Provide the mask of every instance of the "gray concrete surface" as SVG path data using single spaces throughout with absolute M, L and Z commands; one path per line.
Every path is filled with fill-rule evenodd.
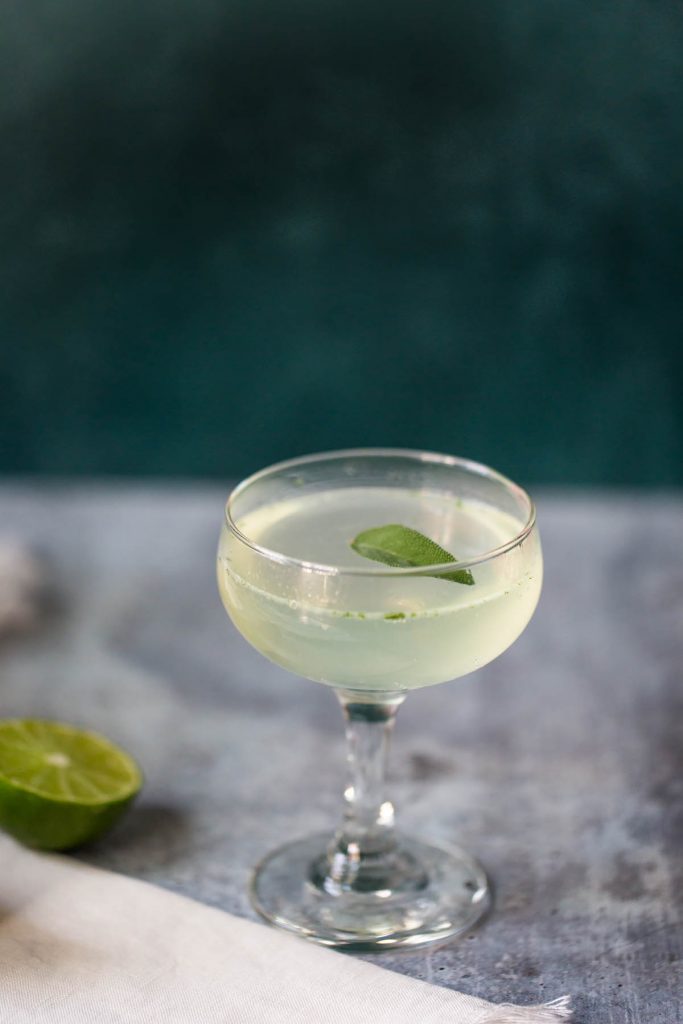
M 683 666 L 683 498 L 600 495 L 540 494 L 539 513 L 548 571 L 538 614 L 521 640 L 498 661 L 465 680 L 414 693 L 401 711 L 393 749 L 391 787 L 404 829 L 462 843 L 481 857 L 496 883 L 496 906 L 490 919 L 470 937 L 436 950 L 369 957 L 389 969 L 495 1000 L 536 1001 L 572 993 L 579 1023 L 673 1024 L 681 1020 L 680 982 L 681 806 L 681 677 Z M 156 883 L 240 915 L 253 916 L 244 892 L 251 865 L 278 841 L 335 824 L 345 761 L 340 714 L 331 691 L 283 672 L 252 651 L 229 624 L 214 589 L 214 554 L 225 488 L 6 484 L 0 488 L 0 535 L 21 537 L 44 553 L 53 579 L 53 595 L 45 623 L 31 635 L 6 642 L 0 650 L 2 714 L 55 716 L 97 727 L 129 748 L 141 760 L 147 779 L 142 798 L 116 832 L 79 855 L 93 863 Z

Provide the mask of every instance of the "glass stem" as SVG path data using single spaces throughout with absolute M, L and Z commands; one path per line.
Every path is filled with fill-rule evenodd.
M 405 699 L 403 694 L 384 693 L 375 700 L 368 700 L 369 694 L 361 700 L 350 691 L 336 691 L 344 713 L 348 751 L 349 780 L 344 792 L 345 808 L 343 821 L 328 851 L 328 866 L 325 888 L 331 895 L 346 892 L 376 892 L 390 887 L 390 879 L 393 872 L 396 847 L 393 804 L 386 798 L 384 790 L 386 762 L 390 739 L 398 709 Z

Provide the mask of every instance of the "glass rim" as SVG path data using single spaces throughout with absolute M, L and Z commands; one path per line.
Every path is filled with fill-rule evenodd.
M 225 523 L 235 538 L 260 555 L 278 564 L 324 575 L 370 577 L 409 577 L 447 573 L 472 567 L 494 559 L 520 545 L 530 534 L 536 522 L 535 504 L 526 490 L 507 477 L 483 463 L 461 457 L 414 449 L 372 447 L 333 450 L 296 457 L 272 464 L 247 477 L 235 486 L 228 496 L 224 512 Z M 473 558 L 431 565 L 403 567 L 361 566 L 337 566 L 309 561 L 289 556 L 259 544 L 239 529 L 232 515 L 232 506 L 235 500 L 252 485 L 274 473 L 318 462 L 340 460 L 352 457 L 402 457 L 418 463 L 436 463 L 464 470 L 476 476 L 485 477 L 500 484 L 507 490 L 526 503 L 528 510 L 527 520 L 521 530 L 508 541 Z

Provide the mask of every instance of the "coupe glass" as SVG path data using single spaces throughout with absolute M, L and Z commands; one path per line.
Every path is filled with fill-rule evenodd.
M 397 712 L 410 690 L 456 678 L 474 670 L 501 654 L 524 630 L 539 599 L 542 577 L 542 559 L 533 503 L 520 487 L 484 465 L 450 456 L 404 450 L 363 449 L 312 455 L 269 467 L 241 483 L 228 498 L 218 552 L 218 582 L 225 608 L 236 627 L 253 646 L 272 661 L 300 675 L 333 687 L 345 714 L 349 771 L 343 819 L 334 836 L 316 835 L 296 840 L 272 852 L 256 867 L 250 889 L 253 906 L 269 922 L 324 945 L 362 951 L 439 942 L 470 929 L 488 909 L 491 892 L 482 866 L 462 849 L 405 837 L 395 829 L 394 809 L 384 792 L 385 756 Z M 396 567 L 362 557 L 349 544 L 359 532 L 391 523 L 411 527 L 434 540 L 459 561 L 436 565 Z

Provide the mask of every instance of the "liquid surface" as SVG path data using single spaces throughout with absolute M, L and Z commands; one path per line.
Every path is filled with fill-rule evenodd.
M 343 568 L 353 567 L 370 570 L 373 564 L 351 549 L 350 543 L 358 533 L 371 527 L 394 523 L 414 528 L 435 541 L 459 560 L 474 558 L 503 544 L 514 537 L 523 525 L 510 515 L 485 505 L 465 502 L 450 495 L 389 488 L 345 488 L 285 501 L 257 510 L 237 523 L 244 535 L 270 550 L 301 560 Z M 377 569 L 386 568 L 375 563 Z
M 535 531 L 511 551 L 471 568 L 475 581 L 473 587 L 426 576 L 408 576 L 362 557 L 349 544 L 360 531 L 393 522 L 414 528 L 438 543 L 460 560 L 475 558 L 499 547 L 518 535 L 525 523 L 495 507 L 448 494 L 370 487 L 337 489 L 294 497 L 258 509 L 237 521 L 238 529 L 259 546 L 308 563 L 381 572 L 381 576 L 328 574 L 280 564 L 253 551 L 225 529 L 219 553 L 218 580 L 225 606 L 238 628 L 253 645 L 272 660 L 307 678 L 348 689 L 398 691 L 445 681 L 474 670 L 505 650 L 525 627 L 539 598 L 542 570 L 540 547 Z

